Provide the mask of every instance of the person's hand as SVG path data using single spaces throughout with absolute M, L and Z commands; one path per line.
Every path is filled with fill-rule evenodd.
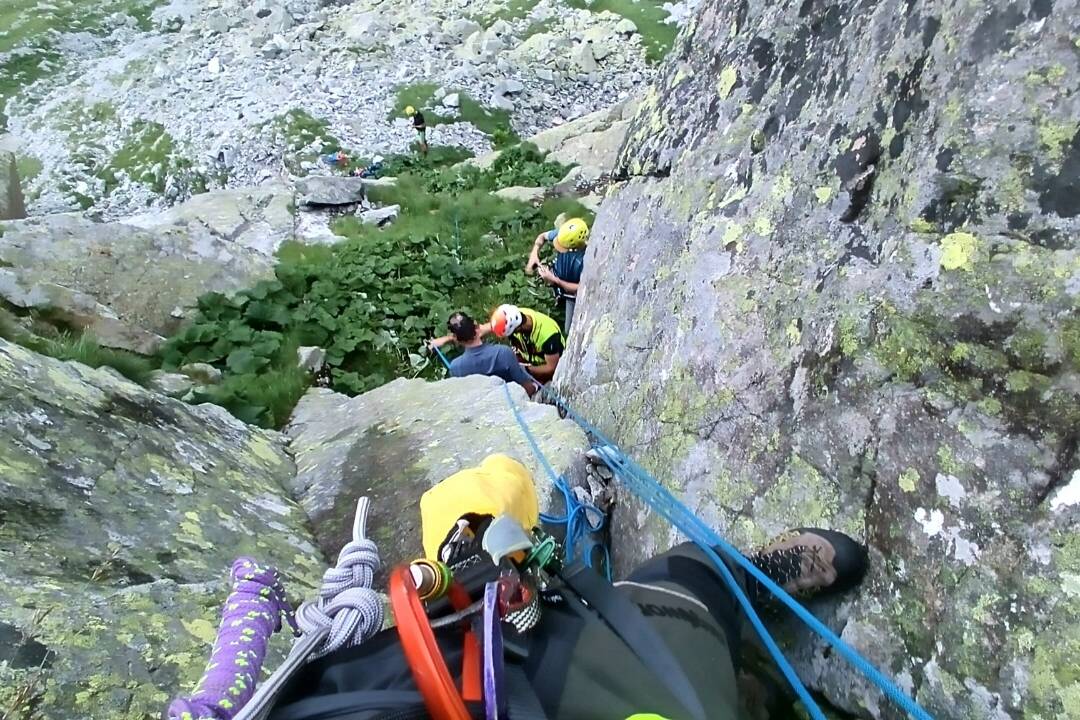
M 432 338 L 426 343 L 426 347 L 431 350 L 443 347 L 446 344 L 447 340 L 444 336 L 440 338 Z
M 555 275 L 549 267 L 542 264 L 538 266 L 538 274 L 542 280 L 551 285 L 556 284 L 557 279 Z
M 525 274 L 532 275 L 536 269 L 541 263 L 535 248 L 530 254 L 529 258 L 525 267 Z
M 536 237 L 535 242 L 538 245 L 542 245 L 547 240 L 548 232 L 542 232 Z

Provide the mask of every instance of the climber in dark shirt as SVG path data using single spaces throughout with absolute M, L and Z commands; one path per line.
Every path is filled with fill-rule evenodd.
M 405 107 L 405 116 L 411 119 L 412 126 L 418 135 L 419 147 L 422 154 L 426 155 L 428 151 L 428 147 L 426 135 L 426 123 L 424 115 L 418 110 L 412 106 Z
M 557 301 L 564 304 L 565 310 L 564 333 L 569 335 L 576 305 L 577 293 L 583 268 L 584 258 L 589 232 L 588 224 L 583 219 L 573 219 L 564 223 L 558 228 L 539 234 L 536 239 L 526 267 L 526 273 L 531 274 L 535 268 L 540 277 L 554 289 Z M 556 256 L 553 268 L 542 263 L 539 257 L 539 253 L 545 242 L 551 242 L 556 252 Z
M 488 344 L 482 342 L 480 328 L 470 316 L 463 312 L 456 312 L 448 319 L 448 326 L 452 334 L 431 340 L 433 347 L 442 347 L 451 341 L 463 348 L 463 353 L 450 362 L 450 374 L 454 377 L 463 377 L 471 375 L 484 375 L 498 377 L 507 383 L 514 382 L 522 386 L 531 398 L 539 389 L 539 385 L 517 360 L 513 350 L 506 345 Z

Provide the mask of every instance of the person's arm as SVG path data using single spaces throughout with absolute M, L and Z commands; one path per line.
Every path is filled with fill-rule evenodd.
M 428 341 L 428 345 L 433 348 L 441 348 L 454 340 L 454 335 L 446 335 L 441 337 L 431 339 Z
M 533 378 L 542 383 L 546 383 L 550 382 L 554 375 L 562 354 L 560 353 L 554 354 L 544 354 L 545 362 L 541 365 L 531 365 L 526 368 Z
M 550 285 L 554 285 L 571 294 L 576 294 L 579 284 L 580 283 L 567 281 L 560 278 L 549 268 L 545 266 L 540 266 L 538 271 L 541 278 Z
M 522 387 L 531 398 L 539 389 L 539 385 L 534 379 L 518 361 L 514 353 L 509 347 L 504 346 L 500 346 L 500 363 L 511 380 Z
M 531 275 L 540 264 L 539 253 L 546 241 L 553 241 L 558 232 L 556 228 L 552 230 L 540 233 L 536 238 L 525 269 L 526 273 Z

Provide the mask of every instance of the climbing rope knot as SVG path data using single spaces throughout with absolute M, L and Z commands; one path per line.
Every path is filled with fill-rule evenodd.
M 325 642 L 311 654 L 312 659 L 343 648 L 359 645 L 381 630 L 384 616 L 384 605 L 381 595 L 371 587 L 381 562 L 375 543 L 366 538 L 366 521 L 369 504 L 368 498 L 361 498 L 357 506 L 352 539 L 342 548 L 335 566 L 325 571 L 317 600 L 303 603 L 297 611 L 297 621 L 304 634 L 328 631 Z

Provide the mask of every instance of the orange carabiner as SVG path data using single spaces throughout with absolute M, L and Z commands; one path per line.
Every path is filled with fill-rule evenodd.
M 390 576 L 389 591 L 391 607 L 405 656 L 428 711 L 437 720 L 472 720 L 442 656 L 429 621 L 418 594 L 407 565 L 394 570 Z

